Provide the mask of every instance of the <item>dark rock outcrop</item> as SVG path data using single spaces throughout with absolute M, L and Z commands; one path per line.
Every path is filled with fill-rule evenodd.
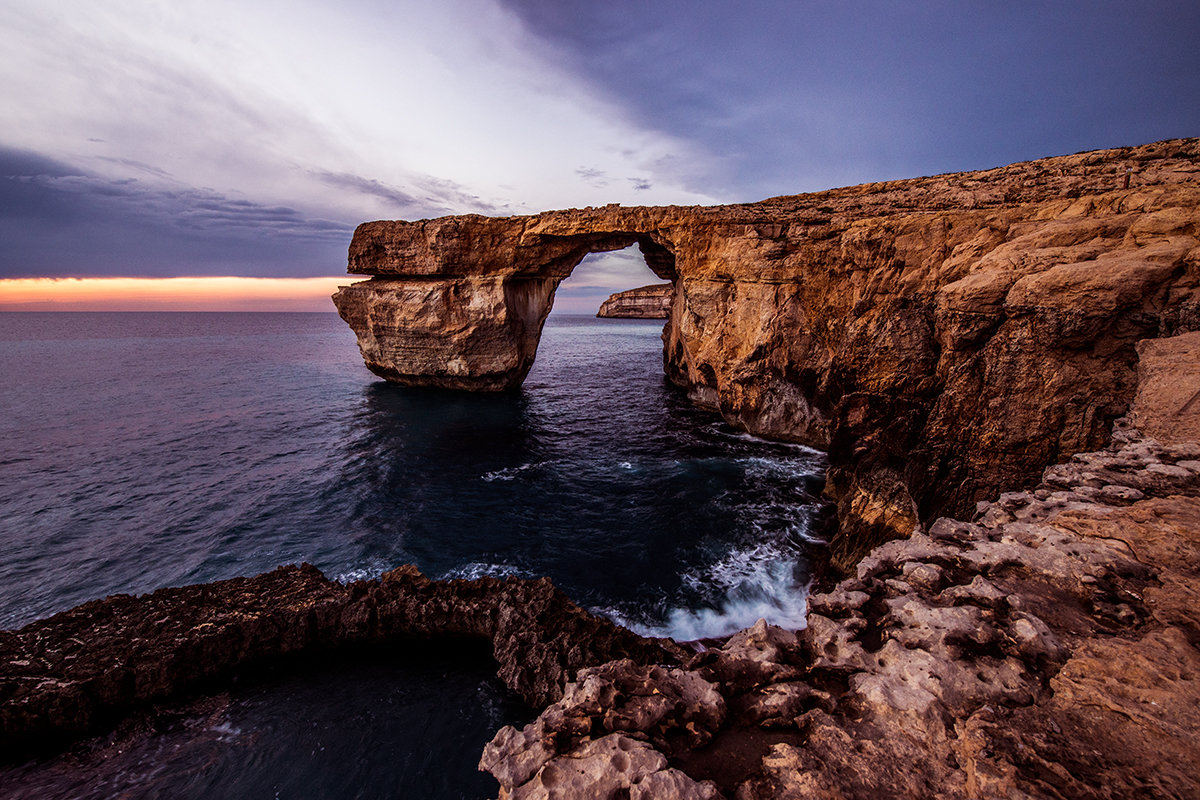
M 1126 413 L 1133 398 L 1137 341 L 1200 329 L 1200 139 L 1187 139 L 1045 159 L 983 171 L 865 185 L 747 204 L 716 207 L 592 208 L 507 218 L 464 216 L 414 222 L 372 222 L 359 226 L 349 250 L 349 272 L 375 277 L 342 289 L 333 297 L 339 311 L 356 332 L 365 362 L 375 373 L 402 383 L 494 390 L 517 387 L 528 371 L 554 290 L 587 253 L 639 245 L 652 271 L 677 287 L 663 340 L 666 372 L 696 403 L 718 410 L 728 422 L 757 434 L 814 445 L 830 452 L 827 492 L 837 504 L 839 527 L 831 548 L 834 565 L 847 573 L 871 547 L 944 515 L 961 516 L 984 498 L 1032 483 L 1047 465 L 1105 444 L 1112 421 Z
M 579 609 L 546 580 L 480 578 L 476 580 L 430 581 L 409 565 L 391 571 L 378 580 L 343 585 L 326 579 L 314 566 L 287 566 L 258 576 L 156 591 L 141 597 L 120 595 L 93 601 L 14 631 L 0 631 L 0 748 L 9 758 L 101 729 L 127 712 L 156 701 L 170 700 L 218 684 L 240 670 L 276 658 L 298 659 L 328 649 L 448 637 L 467 637 L 490 640 L 499 677 L 528 703 L 539 708 L 561 696 L 562 688 L 578 668 L 626 657 L 640 663 L 674 663 L 684 652 L 668 640 L 648 640 Z
M 673 284 L 654 284 L 612 294 L 609 298 L 602 303 L 597 313 L 597 317 L 608 318 L 668 319 L 670 307 L 673 301 L 674 289 Z

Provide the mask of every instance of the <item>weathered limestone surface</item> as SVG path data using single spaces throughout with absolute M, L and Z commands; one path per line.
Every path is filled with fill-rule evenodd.
M 379 375 L 403 383 L 482 389 L 515 388 L 529 369 L 554 288 L 587 253 L 640 244 L 651 270 L 677 287 L 663 342 L 666 372 L 698 402 L 752 433 L 813 444 L 830 452 L 827 492 L 838 506 L 839 531 L 831 546 L 834 564 L 845 573 L 873 546 L 944 515 L 962 516 L 984 497 L 1030 484 L 1047 465 L 1105 444 L 1113 420 L 1127 413 L 1134 396 L 1137 341 L 1200 329 L 1200 140 L 1190 139 L 1045 159 L 991 170 L 880 183 L 725 207 L 591 208 L 508 218 L 465 216 L 413 222 L 372 222 L 359 226 L 350 249 L 349 271 L 374 278 L 338 291 L 334 303 L 358 335 L 365 362 Z
M 669 310 L 673 301 L 674 288 L 673 284 L 655 284 L 615 293 L 602 303 L 596 317 L 614 318 L 668 319 Z
M 581 670 L 561 698 L 522 730 L 503 728 L 485 750 L 480 764 L 501 782 L 501 798 L 614 798 L 653 779 L 672 782 L 656 798 L 728 797 L 743 800 L 918 798 L 1200 798 L 1200 591 L 1200 443 L 1164 445 L 1120 424 L 1113 445 L 1048 469 L 1039 487 L 981 504 L 973 523 L 941 518 L 927 530 L 880 546 L 860 562 L 854 576 L 810 600 L 809 627 L 794 633 L 760 623 L 673 670 L 621 661 Z M 611 768 L 574 769 L 605 747 Z M 637 751 L 636 771 L 614 748 Z M 571 774 L 570 792 L 555 792 L 563 773 Z
M 0 631 L 0 752 L 9 758 L 96 731 L 125 715 L 154 701 L 170 701 L 219 684 L 245 668 L 283 657 L 298 661 L 326 649 L 409 641 L 414 648 L 437 647 L 428 641 L 441 637 L 466 637 L 490 641 L 500 679 L 532 706 L 539 708 L 561 696 L 563 685 L 580 667 L 628 657 L 640 663 L 675 663 L 685 652 L 669 640 L 647 640 L 578 608 L 546 580 L 480 578 L 476 580 L 430 581 L 411 566 L 399 567 L 376 580 L 343 585 L 325 578 L 314 566 L 287 566 L 258 576 L 156 591 L 141 597 L 120 595 L 93 601 L 14 631 Z

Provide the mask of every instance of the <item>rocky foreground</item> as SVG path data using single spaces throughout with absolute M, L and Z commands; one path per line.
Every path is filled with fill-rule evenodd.
M 148 705 L 210 691 L 253 664 L 300 662 L 329 649 L 460 636 L 491 640 L 501 678 L 543 713 L 524 729 L 505 728 L 486 746 L 480 765 L 500 781 L 500 798 L 683 799 L 850 798 L 1200 798 L 1200 529 L 1200 442 L 1159 442 L 1120 421 L 1111 446 L 1048 469 L 1038 487 L 981 504 L 971 523 L 946 519 L 871 551 L 851 577 L 811 599 L 808 629 L 796 633 L 761 623 L 700 654 L 634 635 L 575 607 L 545 580 L 430 581 L 410 567 L 346 586 L 328 581 L 313 567 L 288 567 L 255 577 L 96 601 L 0 636 L 0 749 L 9 759 L 99 730 Z
M 486 748 L 480 765 L 501 781 L 501 798 L 737 798 L 743 800 L 834 798 L 1200 798 L 1200 500 L 1200 394 L 1200 332 L 1141 343 L 1138 390 L 1129 419 L 1118 420 L 1109 446 L 1047 469 L 1036 487 L 979 504 L 971 523 L 943 518 L 868 553 L 848 579 L 809 599 L 808 628 L 798 633 L 760 624 L 674 668 L 624 660 L 581 670 L 559 700 L 521 731 L 506 727 Z
M 1113 446 L 1049 469 L 1039 487 L 982 504 L 974 522 L 940 519 L 927 531 L 878 547 L 833 591 L 810 597 L 809 629 L 795 633 L 761 623 L 676 669 L 621 661 L 581 670 L 560 699 L 521 731 L 506 727 L 487 747 L 480 764 L 499 780 L 506 798 L 797 798 L 1200 798 L 1200 539 L 1200 444 L 1166 446 L 1128 429 L 1119 431 Z
M 397 568 L 375 581 L 360 581 L 345 585 L 329 580 L 311 565 L 285 567 L 257 576 L 161 590 L 139 597 L 120 595 L 93 601 L 13 631 L 0 631 L 0 753 L 9 758 L 53 749 L 86 734 L 103 731 L 122 717 L 157 702 L 172 701 L 221 687 L 246 669 L 270 663 L 304 662 L 329 651 L 407 642 L 421 648 L 432 639 L 471 638 L 490 641 L 500 679 L 532 707 L 539 708 L 561 696 L 563 684 L 578 668 L 624 657 L 639 663 L 676 663 L 686 652 L 670 640 L 647 640 L 575 606 L 547 580 L 481 578 L 476 580 L 431 581 L 411 566 Z

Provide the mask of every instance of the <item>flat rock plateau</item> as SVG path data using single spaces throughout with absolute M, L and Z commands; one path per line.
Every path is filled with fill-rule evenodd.
M 95 601 L 0 636 L 0 744 L 9 754 L 54 748 L 152 704 L 204 692 L 261 661 L 301 661 L 327 648 L 465 637 L 490 641 L 501 679 L 542 713 L 522 729 L 506 727 L 485 747 L 480 766 L 498 779 L 500 798 L 1200 798 L 1200 296 L 1200 139 L 1051 158 L 985 171 L 860 186 L 739 206 L 583 209 L 504 219 L 473 216 L 360 225 L 350 249 L 350 272 L 375 276 L 334 295 L 371 370 L 400 383 L 486 390 L 513 388 L 524 379 L 557 283 L 588 253 L 639 244 L 651 269 L 676 287 L 664 333 L 665 372 L 697 401 L 747 431 L 829 449 L 828 496 L 838 509 L 830 568 L 800 632 L 760 623 L 698 653 L 668 640 L 645 640 L 578 608 L 545 580 L 430 581 L 408 566 L 371 581 L 340 585 L 310 567 L 284 567 L 262 576 Z

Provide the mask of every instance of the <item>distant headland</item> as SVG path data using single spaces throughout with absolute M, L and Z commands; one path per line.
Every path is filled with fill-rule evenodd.
M 640 287 L 612 294 L 601 305 L 596 316 L 602 318 L 667 319 L 674 294 L 674 284 L 664 283 Z

